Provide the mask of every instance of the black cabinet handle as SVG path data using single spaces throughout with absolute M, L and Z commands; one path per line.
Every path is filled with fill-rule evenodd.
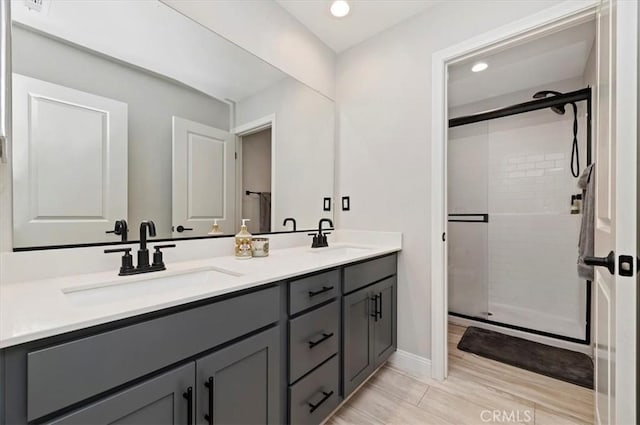
M 335 335 L 334 334 L 333 332 L 331 333 L 322 333 L 323 337 L 316 341 L 308 341 L 309 347 L 311 349 L 318 345 L 324 341 L 325 341 Z
M 214 401 L 213 397 L 214 393 L 213 383 L 214 379 L 213 377 L 209 377 L 207 381 L 204 384 L 206 388 L 207 388 L 209 392 L 208 403 L 208 414 L 204 414 L 204 418 L 208 423 L 209 425 L 213 425 L 213 407 Z
M 192 228 L 187 228 L 181 225 L 179 225 L 176 227 L 176 231 L 179 233 L 181 233 L 185 231 L 191 231 L 194 229 Z
M 309 297 L 313 297 L 318 295 L 332 290 L 333 288 L 334 290 L 334 286 L 323 286 L 321 290 L 315 291 L 308 291 Z
M 379 320 L 380 319 L 382 319 L 382 292 L 380 292 L 377 297 L 379 302 L 379 308 L 377 308 L 377 312 Z
M 322 390 L 323 397 L 317 404 L 309 403 L 308 404 L 310 408 L 309 414 L 310 413 L 312 413 L 334 394 L 334 391 L 327 392 L 323 391 Z
M 379 295 L 377 294 L 370 298 L 371 301 L 373 301 L 373 309 L 374 309 L 373 313 L 369 314 L 371 318 L 372 316 L 377 323 L 378 319 L 378 299 Z
M 183 396 L 187 401 L 188 410 L 187 415 L 187 424 L 189 425 L 193 425 L 193 389 L 190 385 L 190 388 L 189 386 L 184 394 L 183 392 Z

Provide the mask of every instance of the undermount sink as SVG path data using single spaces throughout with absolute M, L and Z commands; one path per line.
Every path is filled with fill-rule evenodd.
M 192 288 L 212 284 L 226 282 L 243 275 L 228 270 L 217 268 L 208 268 L 199 270 L 184 272 L 164 272 L 162 276 L 150 274 L 131 277 L 122 277 L 107 281 L 64 288 L 60 289 L 72 302 L 83 305 L 109 302 L 166 292 L 183 288 Z
M 315 254 L 326 255 L 339 256 L 343 256 L 360 255 L 365 254 L 371 250 L 371 248 L 354 246 L 337 246 L 331 247 L 332 246 L 324 248 L 314 248 L 309 251 Z

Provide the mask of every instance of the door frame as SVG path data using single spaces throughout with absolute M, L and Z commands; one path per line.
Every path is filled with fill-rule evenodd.
M 579 1 L 566 1 L 543 10 L 535 14 L 474 37 L 455 45 L 435 52 L 432 56 L 432 80 L 431 141 L 430 145 L 431 161 L 430 185 L 432 194 L 430 259 L 431 269 L 431 370 L 432 378 L 443 381 L 448 375 L 447 324 L 448 311 L 447 246 L 446 238 L 447 220 L 447 139 L 448 122 L 447 99 L 447 66 L 476 55 L 494 53 L 525 42 L 545 34 L 555 32 L 595 18 L 600 0 L 581 0 Z
M 271 127 L 271 224 L 270 228 L 271 232 L 275 232 L 275 216 L 274 212 L 276 203 L 276 199 L 275 195 L 276 191 L 276 145 L 276 114 L 274 113 L 259 118 L 231 129 L 231 133 L 235 136 L 236 162 L 236 223 L 239 227 L 242 217 L 242 201 L 243 197 L 242 188 L 242 177 L 243 173 L 242 160 L 242 137 L 247 136 Z

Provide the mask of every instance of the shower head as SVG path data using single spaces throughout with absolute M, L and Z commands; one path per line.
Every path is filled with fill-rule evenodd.
M 561 93 L 556 91 L 550 90 L 542 90 L 544 91 L 539 91 L 534 94 L 533 97 L 535 99 L 540 99 L 544 98 L 561 94 Z M 550 108 L 556 113 L 560 115 L 564 115 L 565 111 L 565 105 L 557 105 L 559 106 L 554 106 Z

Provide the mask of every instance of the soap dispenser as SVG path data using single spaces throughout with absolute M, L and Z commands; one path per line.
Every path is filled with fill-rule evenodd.
M 217 221 L 217 219 L 214 219 L 214 222 L 212 228 L 208 234 L 209 235 L 218 235 L 223 234 L 223 232 L 220 227 Z
M 248 259 L 252 258 L 252 236 L 247 229 L 246 223 L 250 219 L 242 219 L 242 223 L 240 231 L 235 237 L 235 257 L 238 259 Z

